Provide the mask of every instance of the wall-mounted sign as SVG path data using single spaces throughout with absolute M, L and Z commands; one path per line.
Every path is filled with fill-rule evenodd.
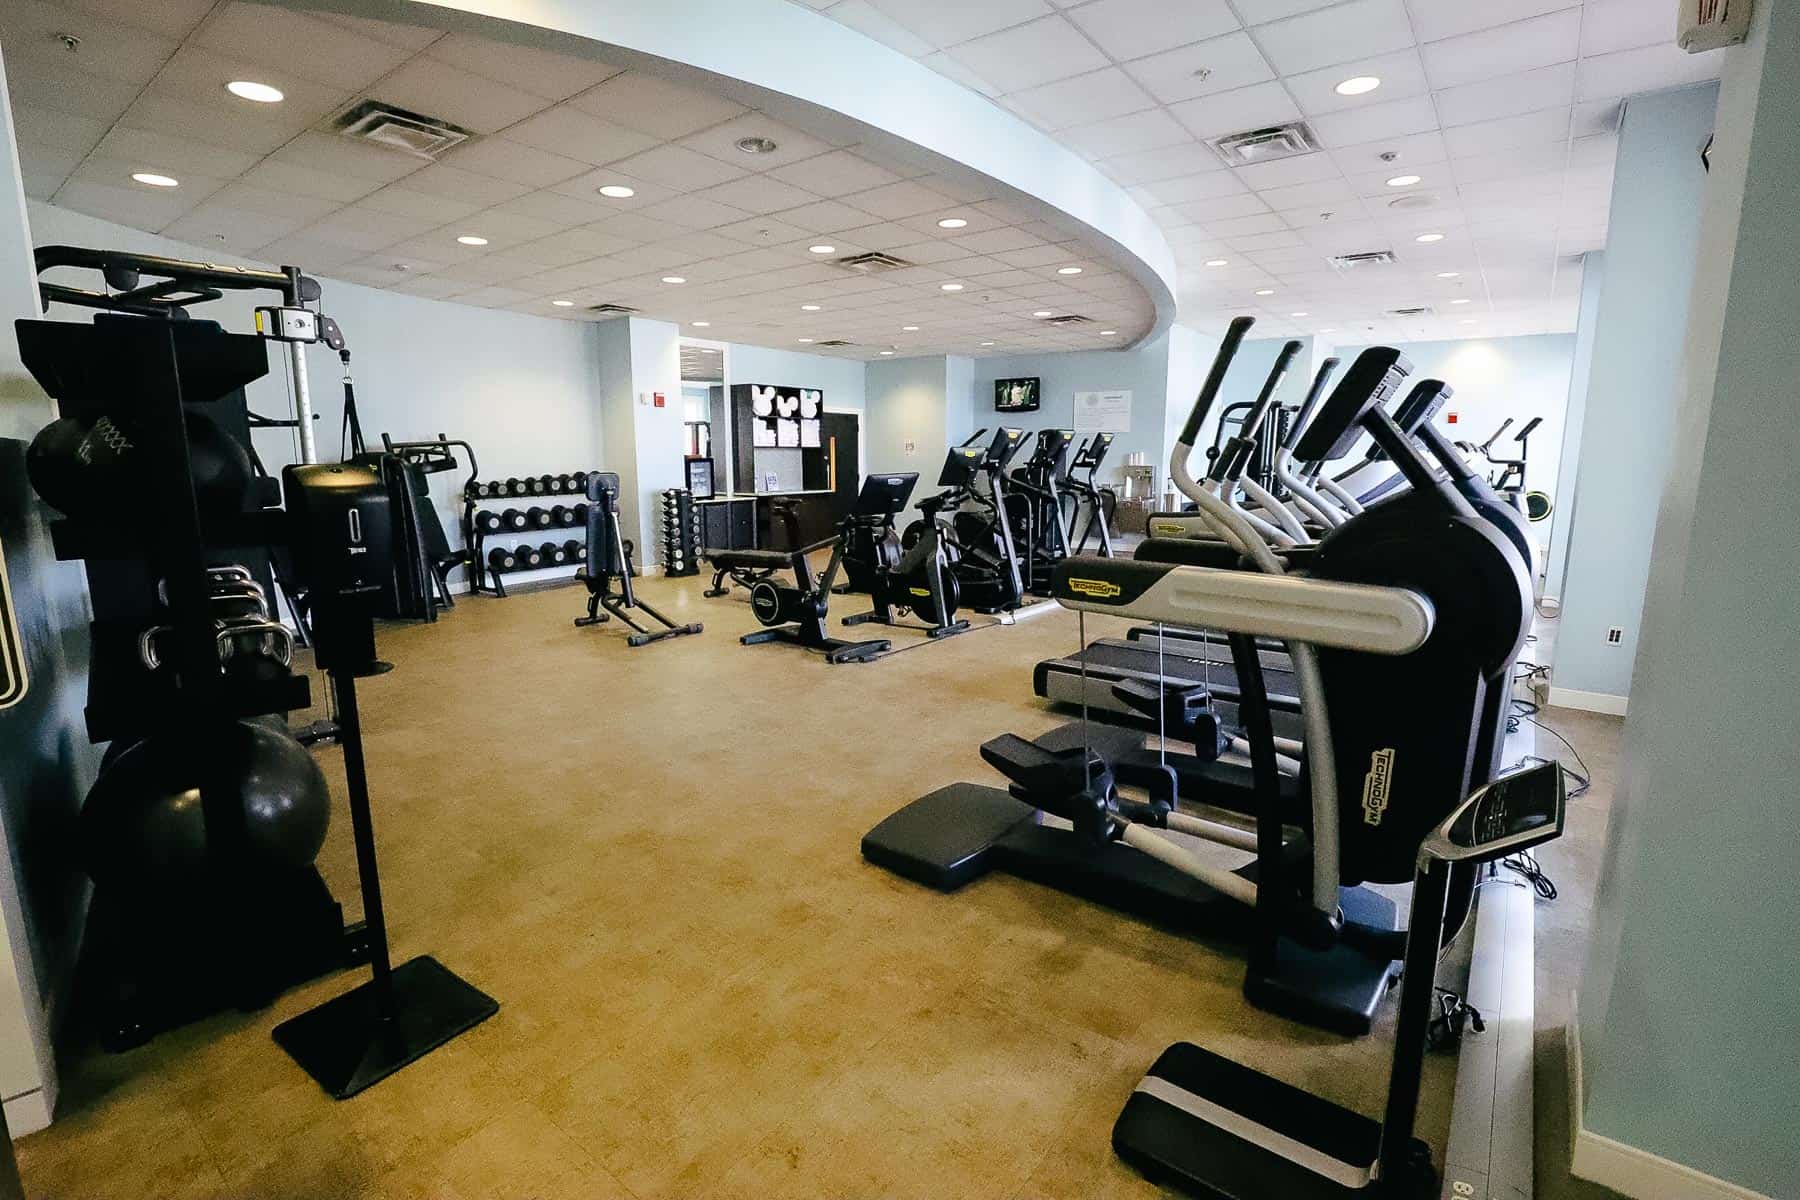
M 1130 432 L 1133 391 L 1127 390 L 1075 392 L 1073 427 L 1077 433 L 1110 432 L 1121 433 Z
M 0 542 L 0 710 L 10 707 L 25 696 L 28 686 L 28 675 L 14 607 L 5 560 L 5 546 Z

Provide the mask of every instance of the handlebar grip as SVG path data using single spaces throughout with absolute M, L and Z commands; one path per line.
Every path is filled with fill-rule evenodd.
M 1282 348 L 1258 396 L 1240 429 L 1240 437 L 1251 440 L 1256 436 L 1272 405 L 1274 396 L 1293 361 L 1303 347 L 1302 341 L 1289 339 Z
M 1221 343 L 1186 423 L 1178 440 L 1182 445 L 1193 446 L 1221 386 L 1226 373 L 1246 334 L 1256 321 L 1253 317 L 1241 316 L 1232 320 Z
M 1301 406 L 1295 415 L 1286 440 L 1283 444 L 1285 449 L 1292 450 L 1297 444 L 1319 401 L 1322 397 L 1330 377 L 1340 363 L 1340 359 L 1334 355 L 1325 359 L 1315 377 Z

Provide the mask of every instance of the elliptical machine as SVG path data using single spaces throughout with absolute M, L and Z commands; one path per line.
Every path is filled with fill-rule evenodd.
M 873 622 L 894 626 L 902 625 L 901 615 L 909 612 L 923 623 L 928 636 L 935 639 L 967 631 L 969 623 L 954 617 L 961 600 L 960 584 L 952 571 L 940 523 L 934 518 L 927 521 L 921 535 L 891 568 L 879 567 L 873 576 L 869 593 L 875 606 L 869 611 L 844 617 L 845 626 Z M 892 535 L 896 515 L 906 507 L 918 478 L 916 471 L 865 477 L 856 503 L 840 531 L 840 545 L 847 545 L 856 539 L 881 542 Z
M 1111 448 L 1115 435 L 1109 432 L 1096 432 L 1080 445 L 1061 482 L 1065 498 L 1073 502 L 1066 526 L 1072 533 L 1085 508 L 1087 515 L 1079 536 L 1073 539 L 1070 553 L 1085 554 L 1091 537 L 1095 542 L 1095 552 L 1103 557 L 1112 557 L 1114 552 L 1109 529 L 1117 506 L 1117 497 L 1111 488 L 1099 485 L 1096 480 L 1096 472 Z
M 1011 525 L 1011 536 L 1020 554 L 1024 591 L 1039 595 L 1049 595 L 1050 576 L 1057 564 L 1070 555 L 1070 540 L 1066 523 L 1062 487 L 1068 473 L 1067 454 L 1074 437 L 1072 429 L 1040 429 L 1031 457 L 1009 477 L 1007 501 L 1002 509 Z
M 1010 614 L 1023 606 L 1025 595 L 1019 557 L 1009 523 L 999 517 L 1006 503 L 1006 470 L 1024 444 L 1024 430 L 1001 426 L 984 452 L 970 449 L 987 431 L 979 430 L 961 445 L 950 449 L 937 484 L 947 491 L 921 501 L 918 506 L 925 516 L 909 525 L 900 540 L 903 548 L 910 551 L 926 533 L 927 524 L 935 524 L 945 545 L 948 562 L 961 590 L 962 603 L 983 614 Z

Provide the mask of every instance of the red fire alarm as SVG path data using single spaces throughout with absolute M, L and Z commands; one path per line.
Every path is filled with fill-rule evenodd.
M 653 395 L 653 407 L 658 408 L 664 408 L 666 404 L 665 399 L 665 394 L 660 392 L 655 392 Z
M 1458 422 L 1458 414 L 1453 411 L 1446 415 L 1446 423 L 1453 425 Z

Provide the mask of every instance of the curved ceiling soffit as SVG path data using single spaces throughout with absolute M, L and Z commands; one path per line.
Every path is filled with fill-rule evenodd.
M 806 129 L 836 124 L 850 136 L 943 173 L 1002 185 L 1005 199 L 1030 212 L 1071 222 L 1149 295 L 1156 316 L 1136 345 L 1156 340 L 1176 319 L 1177 276 L 1172 251 L 1149 215 L 1122 189 L 1069 149 L 982 97 L 880 43 L 787 0 L 395 0 L 272 0 L 285 7 L 427 24 L 578 56 L 589 45 L 605 46 L 607 59 L 713 91 Z

